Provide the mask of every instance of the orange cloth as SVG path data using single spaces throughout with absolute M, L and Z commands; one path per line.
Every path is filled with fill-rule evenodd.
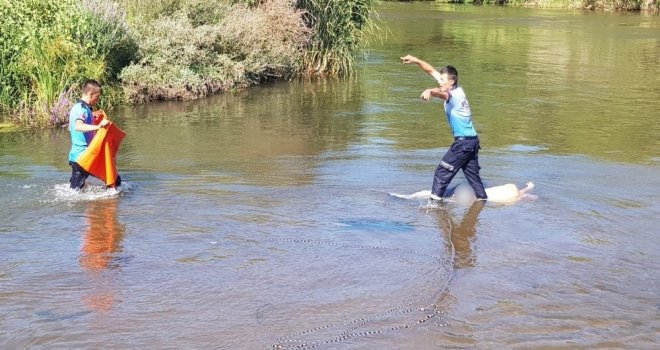
M 107 186 L 113 186 L 116 180 L 118 175 L 116 163 L 116 157 L 121 143 L 126 133 L 111 122 L 104 128 L 98 129 L 94 137 L 85 151 L 78 159 L 77 163 L 86 171 L 92 175 L 104 181 Z M 106 117 L 105 113 L 101 110 L 96 113 L 100 116 L 95 120 L 95 124 L 97 124 Z

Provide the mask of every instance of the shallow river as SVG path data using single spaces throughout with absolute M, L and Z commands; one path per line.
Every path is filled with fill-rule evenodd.
M 108 113 L 128 133 L 117 160 L 125 186 L 119 196 L 109 196 L 95 180 L 84 195 L 67 190 L 69 137 L 66 129 L 0 134 L 0 348 L 5 349 L 263 349 L 274 348 L 363 349 L 530 349 L 652 349 L 660 345 L 660 229 L 660 126 L 660 17 L 632 13 L 620 14 L 387 2 L 380 12 L 389 29 L 386 40 L 376 43 L 354 79 L 282 82 L 193 102 L 152 104 Z M 416 67 L 400 65 L 398 58 L 409 52 L 436 65 L 455 64 L 471 104 L 483 147 L 479 157 L 486 186 L 534 181 L 534 196 L 512 204 L 429 206 L 425 199 L 403 199 L 392 194 L 410 194 L 430 188 L 433 171 L 452 140 L 439 102 L 421 103 L 418 94 L 435 82 Z M 460 174 L 453 183 L 466 182 Z

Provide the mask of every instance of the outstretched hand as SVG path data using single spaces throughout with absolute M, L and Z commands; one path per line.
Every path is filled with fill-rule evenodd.
M 400 58 L 403 64 L 406 64 L 417 63 L 417 58 L 411 55 L 407 55 L 405 56 Z
M 427 102 L 425 101 L 429 101 L 432 95 L 432 89 L 427 89 L 423 91 L 420 97 L 421 100 Z

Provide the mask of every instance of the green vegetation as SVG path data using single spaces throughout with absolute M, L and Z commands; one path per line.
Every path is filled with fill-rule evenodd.
M 3 23 L 3 29 L 0 34 L 0 113 L 11 113 L 14 117 L 12 121 L 27 125 L 56 125 L 61 123 L 72 98 L 78 95 L 77 84 L 90 76 L 105 81 L 117 75 L 119 69 L 132 59 L 131 45 L 120 9 L 111 2 L 67 0 L 27 0 L 21 3 L 10 0 L 0 0 L 0 17 Z
M 305 45 L 309 39 L 309 31 L 301 19 L 301 12 L 291 7 L 288 1 L 269 1 L 254 7 L 243 3 L 232 4 L 220 0 L 155 1 L 148 12 L 140 12 L 138 8 L 132 9 L 131 0 L 125 0 L 138 46 L 138 60 L 124 69 L 119 77 L 127 100 L 131 102 L 144 102 L 152 100 L 171 99 L 182 100 L 196 98 L 220 91 L 239 88 L 274 78 L 288 78 L 299 70 Z
M 296 75 L 349 75 L 368 34 L 375 29 L 371 18 L 376 0 L 319 0 L 315 1 L 261 0 L 27 0 L 18 3 L 14 0 L 0 0 L 0 20 L 4 24 L 0 36 L 0 115 L 17 124 L 36 126 L 51 126 L 66 123 L 68 110 L 80 94 L 79 87 L 84 79 L 95 78 L 104 85 L 103 109 L 121 103 L 138 103 L 156 100 L 181 100 L 197 98 L 220 91 L 238 89 L 272 79 L 286 79 Z
M 20 129 L 17 125 L 12 123 L 4 122 L 5 123 L 0 123 L 0 133 L 6 132 L 10 132 L 18 130 L 20 130 Z
M 3 24 L 0 33 L 0 118 L 20 125 L 51 126 L 66 123 L 68 109 L 80 94 L 79 87 L 84 79 L 95 78 L 105 86 L 101 107 L 108 109 L 119 103 L 139 103 L 157 100 L 182 100 L 198 98 L 217 92 L 239 89 L 273 79 L 287 79 L 296 75 L 315 76 L 340 76 L 350 74 L 369 37 L 377 33 L 375 6 L 379 0 L 41 0 L 0 0 L 0 20 Z M 445 2 L 573 7 L 638 9 L 658 6 L 660 0 L 440 0 Z
M 367 42 L 367 37 L 372 36 L 379 29 L 376 25 L 377 16 L 374 10 L 375 0 L 299 0 L 297 5 L 306 10 L 304 21 L 313 31 L 313 40 L 305 53 L 303 65 L 306 73 L 314 75 L 321 74 L 339 75 L 353 72 L 353 65 L 356 57 L 364 47 Z

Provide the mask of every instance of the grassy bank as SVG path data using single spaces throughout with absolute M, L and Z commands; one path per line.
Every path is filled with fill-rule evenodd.
M 4 25 L 0 37 L 0 115 L 15 124 L 47 127 L 66 123 L 68 110 L 80 94 L 79 84 L 87 78 L 99 79 L 104 86 L 103 109 L 122 103 L 141 103 L 156 100 L 188 100 L 218 92 L 239 89 L 273 79 L 286 79 L 296 75 L 343 75 L 349 73 L 369 31 L 375 30 L 371 18 L 376 0 L 174 0 L 25 0 L 19 5 L 13 0 L 0 0 L 0 19 Z
M 12 115 L 11 121 L 19 124 L 45 126 L 58 124 L 62 115 L 75 97 L 79 95 L 77 84 L 88 76 L 107 81 L 116 76 L 120 68 L 132 59 L 132 49 L 127 27 L 120 10 L 111 2 L 104 3 L 105 7 L 100 7 L 100 1 L 88 0 L 27 0 L 20 2 L 9 0 L 0 0 L 0 19 L 4 25 L 0 34 L 0 113 Z
M 0 133 L 7 132 L 11 132 L 15 131 L 20 130 L 20 127 L 17 125 L 12 123 L 4 122 L 0 122 Z

